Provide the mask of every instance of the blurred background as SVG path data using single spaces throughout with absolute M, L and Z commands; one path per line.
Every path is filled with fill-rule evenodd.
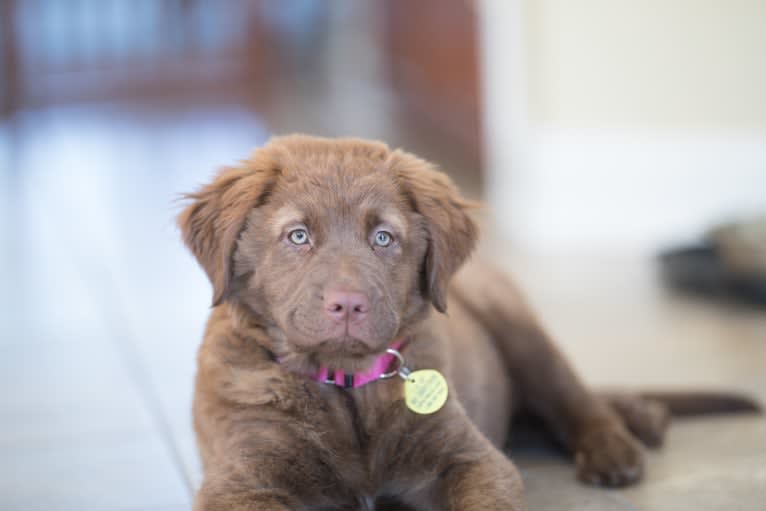
M 437 162 L 470 197 L 484 199 L 482 254 L 512 272 L 584 378 L 595 385 L 726 389 L 746 392 L 766 401 L 766 309 L 761 307 L 766 269 L 765 228 L 758 220 L 766 211 L 766 3 L 760 0 L 506 0 L 227 0 L 0 0 L 0 509 L 186 510 L 201 476 L 189 417 L 195 359 L 210 301 L 209 283 L 181 243 L 174 222 L 178 195 L 204 184 L 220 166 L 236 162 L 273 135 L 294 132 L 379 139 Z M 650 455 L 647 481 L 637 488 L 610 492 L 578 486 L 566 459 L 544 446 L 521 445 L 511 453 L 522 467 L 532 509 L 697 509 L 761 509 L 766 497 L 766 421 L 747 417 L 685 421 L 672 429 L 667 449 Z

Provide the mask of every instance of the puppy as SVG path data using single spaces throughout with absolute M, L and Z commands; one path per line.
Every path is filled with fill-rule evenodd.
M 668 409 L 658 402 L 628 395 L 598 396 L 586 388 L 551 342 L 507 277 L 485 265 L 463 265 L 476 243 L 477 227 L 469 215 L 471 204 L 461 198 L 450 180 L 431 164 L 405 152 L 363 140 L 292 136 L 275 138 L 239 166 L 223 169 L 211 183 L 186 197 L 191 201 L 177 219 L 185 242 L 207 274 L 213 286 L 213 307 L 199 355 L 193 418 L 205 476 L 194 502 L 194 510 L 369 510 L 376 509 L 525 510 L 522 481 L 512 462 L 501 452 L 513 414 L 523 409 L 541 419 L 575 459 L 578 478 L 589 483 L 618 486 L 638 481 L 643 471 L 642 446 L 660 444 L 668 419 Z

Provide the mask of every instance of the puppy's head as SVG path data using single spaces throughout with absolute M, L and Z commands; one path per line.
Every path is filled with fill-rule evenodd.
M 268 330 L 277 356 L 291 364 L 306 367 L 321 365 L 352 372 L 366 366 L 391 343 L 424 316 L 431 304 L 444 313 L 448 281 L 472 250 L 478 230 L 466 212 L 467 207 L 448 178 L 428 163 L 402 151 L 391 151 L 383 144 L 350 139 L 325 139 L 302 136 L 275 138 L 239 167 L 223 169 L 211 183 L 187 197 L 193 202 L 178 217 L 185 242 L 213 282 L 213 305 L 228 301 L 240 307 Z

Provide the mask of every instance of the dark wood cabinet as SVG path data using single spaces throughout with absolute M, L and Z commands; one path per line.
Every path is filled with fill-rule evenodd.
M 390 78 L 394 92 L 398 97 L 404 114 L 418 122 L 427 123 L 429 127 L 454 143 L 460 144 L 478 161 L 481 150 L 479 72 L 476 18 L 471 2 L 463 0 L 389 0 L 383 3 L 385 12 L 385 41 Z

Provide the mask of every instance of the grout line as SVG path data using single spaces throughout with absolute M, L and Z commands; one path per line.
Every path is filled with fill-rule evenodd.
M 194 489 L 192 477 L 184 462 L 179 445 L 175 441 L 170 423 L 164 412 L 159 394 L 148 369 L 135 342 L 135 334 L 130 331 L 129 325 L 123 301 L 111 274 L 103 264 L 93 262 L 86 272 L 79 260 L 74 264 L 87 282 L 93 279 L 93 284 L 101 290 L 100 296 L 104 301 L 96 305 L 101 307 L 106 320 L 107 330 L 113 333 L 112 339 L 119 352 L 127 370 L 147 408 L 169 453 L 173 464 L 179 472 L 189 495 L 193 497 Z M 109 326 L 114 324 L 124 325 L 120 331 Z M 107 303 L 106 298 L 115 307 L 103 307 L 102 303 Z M 102 278 L 91 278 L 98 275 Z

